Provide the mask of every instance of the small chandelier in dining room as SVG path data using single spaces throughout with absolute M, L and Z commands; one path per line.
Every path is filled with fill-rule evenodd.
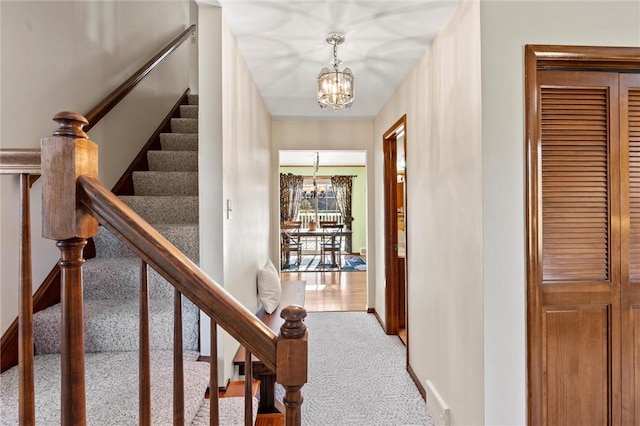
M 320 107 L 324 109 L 331 106 L 334 110 L 343 109 L 350 109 L 355 96 L 354 83 L 354 76 L 349 67 L 340 72 L 338 66 L 342 61 L 337 58 L 337 46 L 345 41 L 344 33 L 332 32 L 326 37 L 326 42 L 333 46 L 333 57 L 331 63 L 331 69 L 324 67 L 320 72 L 317 78 L 317 100 Z

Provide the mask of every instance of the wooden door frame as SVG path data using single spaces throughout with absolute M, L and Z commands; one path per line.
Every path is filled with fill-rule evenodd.
M 540 314 L 542 306 L 542 294 L 540 285 L 542 266 L 541 248 L 542 234 L 539 199 L 541 188 L 541 179 L 539 168 L 538 146 L 541 142 L 540 127 L 540 115 L 537 92 L 538 82 L 538 70 L 579 70 L 583 71 L 640 72 L 640 48 L 627 47 L 588 47 L 537 45 L 526 45 L 525 50 L 525 130 L 526 192 L 525 198 L 526 226 L 526 269 L 527 321 L 527 369 L 528 403 L 528 424 L 535 425 L 543 424 L 542 401 L 542 366 L 543 348 L 541 342 L 542 319 Z M 611 389 L 613 398 L 620 398 L 619 391 Z M 619 414 L 613 424 L 620 424 Z
M 398 319 L 400 308 L 398 275 L 396 268 L 398 261 L 397 196 L 397 141 L 396 132 L 402 126 L 404 130 L 405 156 L 406 158 L 406 146 L 407 134 L 405 114 L 390 127 L 383 136 L 384 170 L 384 189 L 385 259 L 385 276 L 386 280 L 385 293 L 385 332 L 389 335 L 397 335 L 399 331 L 399 323 Z M 406 320 L 408 313 L 406 307 L 406 286 L 405 289 L 405 326 L 409 326 Z M 408 281 L 405 273 L 405 284 Z M 408 346 L 408 332 L 407 334 L 407 348 Z M 406 171 L 405 173 L 405 186 L 406 184 Z

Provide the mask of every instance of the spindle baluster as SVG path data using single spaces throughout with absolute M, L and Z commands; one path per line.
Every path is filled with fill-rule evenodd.
M 210 325 L 211 330 L 210 335 L 210 426 L 219 426 L 219 411 L 218 388 L 218 368 L 217 361 L 218 357 L 217 348 L 217 323 L 211 318 Z
M 140 327 L 139 334 L 140 338 L 139 349 L 139 424 L 144 426 L 151 425 L 151 408 L 150 353 L 149 310 L 148 277 L 148 267 L 146 262 L 141 259 L 140 276 L 140 298 L 139 305 Z
M 182 294 L 176 289 L 174 295 L 174 356 L 173 401 L 173 406 L 174 426 L 184 426 L 184 381 L 183 358 L 182 319 Z
M 250 351 L 246 349 L 245 354 L 245 409 L 244 422 L 245 426 L 249 426 L 253 425 L 253 399 L 252 394 L 253 372 L 252 355 Z
M 30 194 L 31 180 L 29 174 L 20 174 L 21 199 L 20 218 L 20 265 L 21 271 L 20 275 L 18 335 L 19 345 L 19 416 L 21 425 L 35 425 L 34 367 L 34 358 L 33 349 L 34 345 L 33 328 L 32 279 L 30 214 Z

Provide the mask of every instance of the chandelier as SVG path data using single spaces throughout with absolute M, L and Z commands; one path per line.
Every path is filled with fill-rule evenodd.
M 337 58 L 337 46 L 345 41 L 345 37 L 343 33 L 331 32 L 326 39 L 327 43 L 333 46 L 333 58 L 331 62 L 331 69 L 324 67 L 320 72 L 317 78 L 317 100 L 320 107 L 324 109 L 331 106 L 334 110 L 341 109 L 350 109 L 355 96 L 354 85 L 354 76 L 350 69 L 346 68 L 341 72 L 338 67 L 342 61 Z

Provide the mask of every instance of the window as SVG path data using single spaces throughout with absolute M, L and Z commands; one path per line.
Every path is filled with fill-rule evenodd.
M 320 222 L 318 221 L 333 220 L 342 223 L 342 218 L 337 206 L 335 193 L 332 186 L 330 177 L 316 177 L 314 186 L 314 178 L 309 176 L 304 178 L 302 195 L 299 212 L 299 216 L 297 220 L 301 220 L 304 228 L 311 221 Z

